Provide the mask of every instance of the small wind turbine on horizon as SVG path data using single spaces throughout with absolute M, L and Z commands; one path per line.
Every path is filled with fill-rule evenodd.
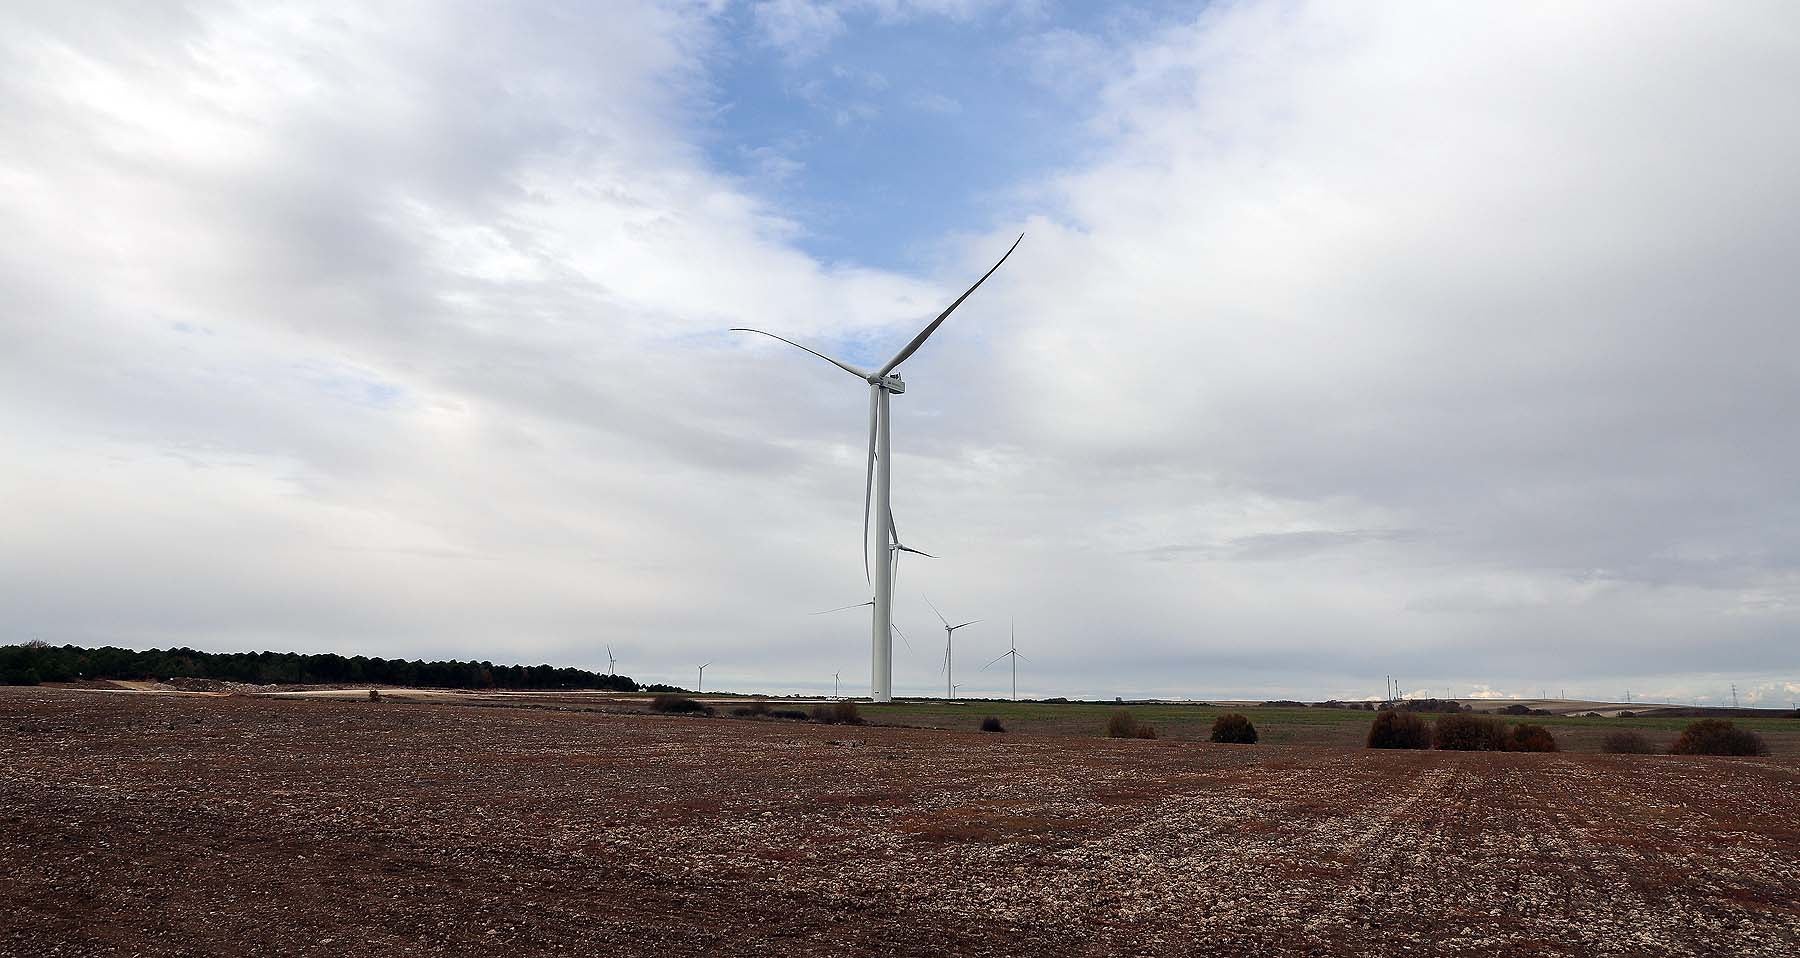
M 927 603 L 938 616 L 945 627 L 946 633 L 946 643 L 944 663 L 944 669 L 946 676 L 947 699 L 955 699 L 955 686 L 952 682 L 953 674 L 953 635 L 956 630 L 978 623 L 983 620 L 973 620 L 953 626 L 949 624 L 942 614 L 926 597 Z
M 918 551 L 903 545 L 894 529 L 891 505 L 890 396 L 905 393 L 905 383 L 895 370 L 916 352 L 941 324 L 1006 261 L 1022 240 L 1023 233 L 1001 259 L 880 368 L 873 370 L 858 368 L 765 330 L 741 327 L 731 330 L 755 333 L 786 343 L 828 362 L 866 382 L 870 388 L 869 425 L 865 480 L 865 508 L 863 520 L 863 555 L 866 577 L 873 587 L 871 642 L 871 699 L 876 702 L 892 701 L 892 600 L 897 553 Z M 870 517 L 875 523 L 874 570 L 870 569 Z
M 613 675 L 617 675 L 616 666 L 616 661 L 609 643 L 606 647 L 609 661 L 609 674 Z
M 1001 659 L 1011 658 L 1012 699 L 1017 701 L 1017 687 L 1016 676 L 1018 659 L 1022 657 L 1016 647 L 1016 622 L 1011 627 L 1010 649 L 981 666 L 983 670 L 1001 660 Z
M 704 672 L 705 668 L 709 667 L 713 663 L 709 662 L 698 666 L 699 675 L 696 692 L 703 692 Z

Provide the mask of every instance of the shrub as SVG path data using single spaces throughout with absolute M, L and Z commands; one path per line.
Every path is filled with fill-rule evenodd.
M 811 719 L 822 724 L 837 724 L 860 725 L 865 723 L 855 702 L 845 700 L 816 706 L 811 710 Z
M 1425 749 L 1430 747 L 1430 729 L 1426 722 L 1415 714 L 1385 709 L 1377 715 L 1371 726 L 1367 741 L 1367 747 L 1385 749 Z
M 808 713 L 802 710 L 794 709 L 776 709 L 769 712 L 770 717 L 777 719 L 806 721 L 809 718 Z
M 379 690 L 372 688 L 368 690 L 368 701 L 375 702 L 383 701 Z
M 1153 726 L 1143 723 L 1137 724 L 1131 737 L 1138 739 L 1152 740 L 1157 739 L 1157 733 Z
M 1005 729 L 999 719 L 993 715 L 983 718 L 980 724 L 980 731 L 990 733 L 1004 733 Z
M 1621 754 L 1655 754 L 1658 750 L 1646 736 L 1636 731 L 1624 730 L 1608 734 L 1603 740 L 1601 750 L 1606 753 Z
M 1253 744 L 1258 741 L 1258 734 L 1252 722 L 1242 714 L 1234 713 L 1225 713 L 1216 718 L 1211 730 L 1210 739 L 1213 743 Z
M 1121 709 L 1116 711 L 1109 717 L 1106 727 L 1106 736 L 1113 738 L 1132 738 L 1137 737 L 1138 723 L 1130 711 Z
M 1405 711 L 1414 712 L 1445 713 L 1458 713 L 1472 711 L 1471 707 L 1454 700 L 1444 700 L 1432 698 L 1425 699 L 1411 699 L 1401 702 L 1397 708 Z
M 1433 730 L 1433 747 L 1440 750 L 1484 751 L 1498 751 L 1506 747 L 1507 731 L 1505 723 L 1490 717 L 1471 714 L 1442 715 L 1435 723 Z
M 1738 729 L 1732 721 L 1719 719 L 1705 719 L 1691 723 L 1670 748 L 1670 753 L 1680 755 L 1709 755 L 1760 756 L 1769 754 L 1768 746 L 1759 734 L 1746 729 Z
M 710 709 L 695 700 L 674 694 L 657 694 L 651 701 L 652 710 L 665 713 L 710 713 Z
M 1291 700 L 1273 700 L 1261 702 L 1260 707 L 1271 708 L 1308 708 L 1307 703 Z
M 1534 723 L 1519 723 L 1512 728 L 1506 739 L 1505 750 L 1517 752 L 1554 752 L 1559 751 L 1555 738 L 1548 728 Z

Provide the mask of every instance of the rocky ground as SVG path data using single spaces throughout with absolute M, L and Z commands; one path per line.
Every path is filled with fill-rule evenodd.
M 0 955 L 849 955 L 1800 955 L 1800 761 L 1576 754 L 1410 753 L 1313 746 L 1226 746 L 389 702 L 0 690 Z

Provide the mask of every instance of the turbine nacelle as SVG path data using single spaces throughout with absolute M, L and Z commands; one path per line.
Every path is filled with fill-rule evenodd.
M 905 383 L 898 373 L 878 379 L 872 375 L 869 379 L 871 384 L 880 386 L 889 393 L 895 395 L 904 394 L 906 390 Z

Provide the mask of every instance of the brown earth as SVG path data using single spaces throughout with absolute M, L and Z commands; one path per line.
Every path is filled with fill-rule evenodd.
M 1381 752 L 1318 746 L 1225 746 L 448 705 L 241 697 L 150 696 L 0 689 L 0 955 L 753 955 L 1800 955 L 1800 761 L 1547 754 Z

